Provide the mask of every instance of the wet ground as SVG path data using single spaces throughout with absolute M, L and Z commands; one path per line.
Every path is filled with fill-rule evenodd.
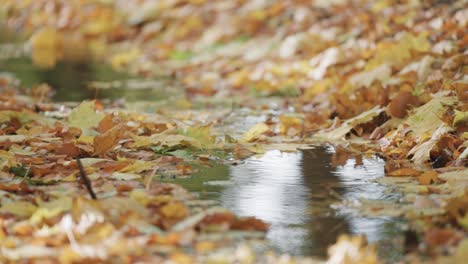
M 237 165 L 214 164 L 210 167 L 203 167 L 196 173 L 188 178 L 175 181 L 204 199 L 210 199 L 232 210 L 237 214 L 243 216 L 255 216 L 272 224 L 267 236 L 272 246 L 279 251 L 296 255 L 305 255 L 326 256 L 326 247 L 335 242 L 338 234 L 365 234 L 370 242 L 377 242 L 380 255 L 390 262 L 396 261 L 402 254 L 402 247 L 404 223 L 392 218 L 368 218 L 359 216 L 354 212 L 346 210 L 338 205 L 343 201 L 357 201 L 361 198 L 370 199 L 398 199 L 388 189 L 371 181 L 384 175 L 384 160 L 378 157 L 340 157 L 333 146 L 318 146 L 292 153 L 273 150 L 257 157 L 250 158 Z M 151 79 L 139 80 L 125 74 L 112 71 L 109 67 L 102 65 L 74 63 L 63 63 L 51 70 L 43 70 L 32 67 L 28 58 L 21 57 L 0 60 L 0 72 L 13 72 L 25 87 L 39 83 L 46 82 L 57 90 L 53 99 L 59 101 L 79 101 L 85 99 L 113 99 L 124 98 L 128 101 L 148 100 L 153 101 L 165 100 L 173 96 L 167 89 L 168 79 Z M 258 120 L 254 117 L 251 123 L 255 124 Z M 93 85 L 100 89 L 92 89 Z M 249 123 L 247 118 L 244 123 Z

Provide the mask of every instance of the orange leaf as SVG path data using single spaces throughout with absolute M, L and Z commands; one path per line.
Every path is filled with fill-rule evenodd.
M 93 142 L 94 150 L 95 154 L 102 154 L 109 150 L 113 148 L 124 135 L 125 133 L 125 126 L 124 124 L 120 124 L 115 126 L 103 134 L 99 135 L 95 137 Z
M 418 180 L 419 184 L 424 185 L 429 185 L 437 181 L 438 177 L 438 173 L 435 171 L 427 171 L 418 177 Z
M 118 124 L 119 123 L 114 122 L 113 119 L 113 115 L 111 114 L 106 114 L 106 116 L 100 121 L 96 130 L 101 133 L 105 133 L 106 132 Z
M 401 168 L 403 169 L 398 169 L 387 174 L 387 176 L 393 177 L 397 177 L 414 176 L 418 176 L 422 173 L 421 172 L 410 168 Z
M 244 218 L 238 219 L 232 224 L 231 229 L 236 230 L 246 230 L 267 231 L 270 225 L 261 220 L 254 217 L 247 217 L 249 218 Z

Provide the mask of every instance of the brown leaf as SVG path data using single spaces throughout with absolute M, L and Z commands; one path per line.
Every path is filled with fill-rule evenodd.
M 415 106 L 419 104 L 419 99 L 411 93 L 406 91 L 403 91 L 399 93 L 393 98 L 388 106 L 389 113 L 393 116 L 395 117 L 402 118 L 406 116 L 408 110 L 413 106 Z
M 270 225 L 261 220 L 254 217 L 246 217 L 248 218 L 243 218 L 237 219 L 232 223 L 231 228 L 231 229 L 236 230 L 253 230 L 266 232 Z
M 119 124 L 112 119 L 114 118 L 112 114 L 106 114 L 106 115 L 99 123 L 96 130 L 101 133 L 105 133 L 106 132 L 115 126 Z
M 448 246 L 455 245 L 463 236 L 459 233 L 452 229 L 449 229 L 433 228 L 426 232 L 424 239 L 425 243 L 430 247 L 428 248 L 433 248 L 441 246 Z
M 30 189 L 26 183 L 22 182 L 18 184 L 13 184 L 5 185 L 0 183 L 0 190 L 8 192 L 11 192 L 19 194 L 24 194 L 33 193 L 34 191 Z
M 59 144 L 55 149 L 55 154 L 60 155 L 66 155 L 70 157 L 76 157 L 80 155 L 80 149 L 72 142 L 66 142 L 62 144 Z
M 93 141 L 94 151 L 95 154 L 100 155 L 113 148 L 118 142 L 125 134 L 126 130 L 125 129 L 125 124 L 119 124 L 107 131 L 103 134 L 96 136 Z

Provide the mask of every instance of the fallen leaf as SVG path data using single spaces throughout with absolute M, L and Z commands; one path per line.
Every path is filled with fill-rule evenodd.
M 433 183 L 437 182 L 438 178 L 438 173 L 435 171 L 427 171 L 425 172 L 419 176 L 418 175 L 418 180 L 419 184 L 424 185 L 429 185 Z
M 399 177 L 414 176 L 418 176 L 422 173 L 421 172 L 410 168 L 401 168 L 403 169 L 398 169 L 387 174 L 386 176 L 393 177 Z
M 117 145 L 117 144 L 122 138 L 126 133 L 126 128 L 125 124 L 119 124 L 106 131 L 106 132 L 100 135 L 95 136 L 93 142 L 94 152 L 97 156 L 98 155 L 102 154 L 110 150 Z
M 95 101 L 83 101 L 78 107 L 72 110 L 68 118 L 68 123 L 70 127 L 77 127 L 81 129 L 83 135 L 89 136 L 93 136 L 98 133 L 92 129 L 98 126 L 100 122 L 105 116 L 103 113 L 97 113 L 95 110 Z
M 360 124 L 366 123 L 370 121 L 375 117 L 379 115 L 383 110 L 381 107 L 377 106 L 373 108 L 345 121 L 341 126 L 330 131 L 325 131 L 317 133 L 312 138 L 332 140 L 340 140 L 344 139 L 345 135 L 351 131 L 355 127 Z
M 268 131 L 269 131 L 269 127 L 267 124 L 263 123 L 258 123 L 252 127 L 242 135 L 241 141 L 246 142 L 250 142 L 255 140 L 258 139 L 259 136 Z

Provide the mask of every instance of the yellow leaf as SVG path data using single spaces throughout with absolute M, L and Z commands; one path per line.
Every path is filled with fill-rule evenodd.
M 453 126 L 456 126 L 464 123 L 468 123 L 468 111 L 460 111 L 456 110 L 455 109 L 454 114 Z
M 375 56 L 366 64 L 365 70 L 371 70 L 378 67 L 384 63 L 386 63 L 392 66 L 399 68 L 405 65 L 411 58 L 411 51 L 426 52 L 430 50 L 431 46 L 427 38 L 421 35 L 415 36 L 409 33 L 404 33 L 402 37 L 398 41 L 394 43 L 385 42 L 381 42 L 377 44 L 377 48 L 375 52 Z
M 88 136 L 92 136 L 98 134 L 96 131 L 92 130 L 92 128 L 97 127 L 100 121 L 105 117 L 105 113 L 97 113 L 95 110 L 95 101 L 83 101 L 78 107 L 72 110 L 68 118 L 68 123 L 70 127 L 76 127 L 82 129 L 82 135 Z
M 36 211 L 37 207 L 31 203 L 30 202 L 22 201 L 16 201 L 18 202 L 13 202 L 5 204 L 3 204 L 0 208 L 0 212 L 3 213 L 10 213 L 15 215 L 24 217 L 28 217 L 34 213 Z
M 179 202 L 172 202 L 160 208 L 161 213 L 164 217 L 169 218 L 179 219 L 184 217 L 188 215 L 188 210 L 186 206 L 183 203 Z
M 289 116 L 281 115 L 278 117 L 280 121 L 280 133 L 284 135 L 284 134 L 288 134 L 289 129 L 295 129 L 296 134 L 300 132 L 301 131 L 303 122 L 302 121 L 300 118 Z
M 54 217 L 64 212 L 71 210 L 72 206 L 72 201 L 71 197 L 62 197 L 55 200 L 49 202 L 41 203 L 39 204 L 40 208 L 34 212 L 34 213 L 30 218 L 30 220 L 33 224 L 37 224 L 41 223 L 44 219 L 49 219 Z
M 431 135 L 444 123 L 441 119 L 444 113 L 448 109 L 447 105 L 453 105 L 456 101 L 456 97 L 447 97 L 441 96 L 436 94 L 432 100 L 425 104 L 415 109 L 413 113 L 409 116 L 405 122 L 411 129 L 412 133 L 414 137 L 419 138 L 426 133 Z
M 199 143 L 201 147 L 206 148 L 212 148 L 214 145 L 215 141 L 215 137 L 211 135 L 211 126 L 204 126 L 200 127 L 190 127 L 186 129 L 183 133 L 183 135 L 190 137 L 194 139 Z
M 360 124 L 366 123 L 370 121 L 375 117 L 379 115 L 383 110 L 383 109 L 378 106 L 373 108 L 360 114 L 359 115 L 345 121 L 341 126 L 330 131 L 326 131 L 320 132 L 314 135 L 314 138 L 320 139 L 335 140 L 342 140 L 350 130 Z
M 263 123 L 258 123 L 243 134 L 242 137 L 241 141 L 246 142 L 250 142 L 255 140 L 258 139 L 259 136 L 268 131 L 269 131 L 269 128 L 267 124 Z
M 139 49 L 135 48 L 131 49 L 131 50 L 119 53 L 114 54 L 110 59 L 110 62 L 113 68 L 119 70 L 123 69 L 123 67 L 127 65 L 131 62 L 135 60 L 139 57 L 141 53 Z

